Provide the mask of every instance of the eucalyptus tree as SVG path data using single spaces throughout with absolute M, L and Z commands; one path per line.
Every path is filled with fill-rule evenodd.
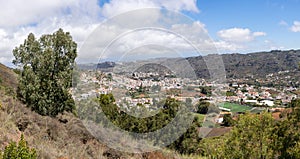
M 65 32 L 61 29 L 51 34 L 42 35 L 38 40 L 31 32 L 22 44 L 13 50 L 13 54 L 16 58 L 12 62 L 21 69 L 19 77 L 18 97 L 32 109 L 42 115 L 55 116 L 59 113 L 66 111 L 74 112 L 75 104 L 69 91 L 69 90 L 72 85 L 72 75 L 75 59 L 77 56 L 77 45 L 73 40 L 69 32 Z

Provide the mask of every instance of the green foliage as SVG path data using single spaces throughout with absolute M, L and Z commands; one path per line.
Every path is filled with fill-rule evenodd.
M 182 154 L 199 154 L 199 150 L 200 142 L 201 138 L 199 137 L 197 128 L 201 126 L 199 122 L 198 121 L 197 117 L 195 117 L 193 122 L 192 124 L 184 134 L 178 138 L 175 142 L 167 147 L 175 150 Z
M 208 157 L 206 158 L 221 159 L 226 158 L 225 152 L 225 150 L 224 152 L 226 146 L 223 137 L 219 137 L 215 138 L 209 138 L 201 140 L 199 148 L 200 150 L 200 154 L 203 156 Z
M 300 157 L 300 117 L 299 119 L 300 111 L 300 100 L 296 99 L 291 102 L 292 112 L 287 114 L 285 118 L 279 121 L 275 121 L 270 113 L 264 112 L 258 115 L 246 113 L 245 115 L 241 115 L 239 119 L 235 125 L 230 133 L 222 137 L 210 139 L 206 139 L 202 140 L 200 148 L 202 151 L 202 155 L 206 156 L 210 158 L 266 158 L 264 159 L 272 158 L 276 158 L 283 159 L 287 158 L 296 159 Z
M 272 131 L 274 128 L 274 121 L 270 113 L 265 113 L 258 115 L 248 114 L 241 116 L 238 122 L 231 132 L 226 142 L 225 153 L 229 158 L 272 158 L 273 152 L 270 146 L 272 139 Z
M 108 119 L 115 125 L 124 130 L 137 133 L 144 133 L 153 132 L 160 129 L 164 127 L 172 121 L 175 117 L 177 113 L 182 107 L 186 103 L 182 103 L 172 98 L 168 98 L 163 101 L 161 101 L 157 104 L 160 109 L 155 115 L 151 115 L 146 118 L 140 118 L 129 115 L 121 110 L 119 108 L 114 102 L 115 100 L 112 94 L 103 95 L 103 94 L 98 97 L 98 102 L 103 112 Z M 198 136 L 197 129 L 201 125 L 196 117 L 193 122 L 191 127 L 177 140 L 172 144 L 168 147 L 180 152 L 189 154 L 197 152 L 197 148 L 200 140 Z M 139 108 L 131 110 L 137 115 L 140 113 L 146 113 L 148 112 L 142 109 L 146 108 L 142 105 L 138 105 Z M 178 117 L 181 119 L 176 119 L 177 128 L 181 126 L 179 125 L 184 125 L 186 121 L 185 117 Z M 160 137 L 163 138 L 167 135 L 173 134 L 174 131 L 179 131 L 176 127 L 170 128 L 170 132 L 166 132 Z M 154 138 L 154 144 L 158 144 L 166 142 L 159 139 Z M 97 115 L 95 116 L 99 117 L 102 115 Z M 107 123 L 103 123 L 104 125 Z
M 241 92 L 246 93 L 244 92 L 248 92 L 249 91 L 245 88 L 243 88 L 242 87 Z
M 277 123 L 276 128 L 273 133 L 278 137 L 276 138 L 278 139 L 274 140 L 273 146 L 274 144 L 274 148 L 277 152 L 278 158 L 284 159 L 285 158 L 299 158 L 300 154 L 299 148 L 300 138 L 300 116 L 299 118 L 300 112 L 300 99 L 296 99 L 291 102 L 290 105 L 291 106 L 293 111 L 287 115 L 287 119 L 286 117 L 282 122 Z
M 245 115 L 241 115 L 236 125 L 231 131 L 231 132 L 223 137 L 216 139 L 205 139 L 203 142 L 203 148 L 204 154 L 212 158 L 237 158 L 235 159 L 242 158 L 274 158 L 274 151 L 271 146 L 272 140 L 274 137 L 272 133 L 274 129 L 275 124 L 271 114 L 265 112 L 259 115 L 246 113 Z M 211 147 L 212 144 L 215 147 Z
M 237 121 L 233 121 L 229 115 L 224 117 L 224 126 L 233 126 L 233 129 L 227 134 L 223 136 L 215 138 L 200 139 L 198 135 L 197 128 L 201 126 L 198 117 L 195 117 L 194 121 L 189 129 L 173 143 L 167 147 L 183 154 L 200 154 L 206 157 L 211 158 L 262 158 L 266 159 L 271 158 L 299 158 L 300 154 L 300 130 L 299 125 L 300 121 L 299 117 L 300 111 L 300 100 L 295 100 L 290 103 L 293 111 L 287 115 L 286 119 L 278 121 L 275 121 L 270 113 L 266 112 L 262 112 L 261 114 L 251 114 L 247 112 L 245 115 L 241 115 Z M 169 98 L 165 101 L 159 104 L 162 109 L 154 116 L 146 118 L 136 118 L 127 114 L 121 110 L 114 104 L 115 100 L 112 94 L 101 95 L 97 100 L 106 116 L 116 125 L 125 130 L 138 133 L 152 132 L 163 127 L 171 121 L 175 116 L 178 109 L 181 105 L 181 103 L 173 99 Z
M 200 92 L 203 94 L 208 95 L 206 96 L 211 96 L 212 94 L 212 87 L 205 86 L 201 86 L 200 88 Z
M 219 113 L 220 110 L 219 109 L 216 105 L 209 102 L 205 100 L 199 100 L 199 101 L 196 105 L 196 112 L 200 114 L 215 113 Z
M 108 73 L 106 77 L 109 81 L 112 81 L 113 79 L 113 77 L 111 73 Z
M 143 97 L 149 97 L 149 91 L 147 87 L 144 87 L 141 83 L 140 86 L 136 89 L 130 89 L 127 93 L 126 91 L 126 95 L 130 95 L 131 97 L 135 99 Z M 109 78 L 108 79 L 109 81 Z
M 2 157 L 4 158 L 2 159 L 36 159 L 37 157 L 36 151 L 35 149 L 31 149 L 28 147 L 23 135 L 23 133 L 19 142 L 17 145 L 15 142 L 11 142 L 8 146 L 6 146 Z
M 227 91 L 226 94 L 226 96 L 236 96 L 236 93 L 229 91 Z
M 223 118 L 223 121 L 222 126 L 228 127 L 233 126 L 234 126 L 236 122 L 234 122 L 236 121 L 232 119 L 230 114 L 225 114 Z
M 64 111 L 74 111 L 75 107 L 74 101 L 69 93 L 69 89 L 72 85 L 72 78 L 73 64 L 77 55 L 77 44 L 72 39 L 70 33 L 66 32 L 66 33 L 60 28 L 56 33 L 45 35 L 38 39 L 31 33 L 23 44 L 13 50 L 15 58 L 13 62 L 16 66 L 20 67 L 22 71 L 19 76 L 18 97 L 32 109 L 42 115 L 54 116 Z
M 133 132 L 140 133 L 152 132 L 156 130 L 160 129 L 166 125 L 175 117 L 178 110 L 179 110 L 180 104 L 180 103 L 175 100 L 170 98 L 165 101 L 163 101 L 158 104 L 161 108 L 159 112 L 155 115 L 147 118 L 139 118 L 129 115 L 126 113 L 120 110 L 120 108 L 115 104 L 114 103 L 115 100 L 112 94 L 101 94 L 99 98 L 98 97 L 100 107 L 107 118 L 108 118 L 116 125 L 125 130 Z M 135 109 L 131 110 L 137 115 L 141 115 L 138 113 L 144 113 L 147 111 L 143 111 L 143 105 L 138 105 L 139 109 Z
M 289 155 L 289 157 L 293 158 L 298 159 L 300 158 L 300 142 L 298 141 L 295 145 L 295 146 L 287 150 L 287 151 Z M 281 156 L 281 158 L 285 158 L 285 156 Z
M 196 106 L 197 106 L 197 113 L 202 114 L 207 114 L 209 106 L 210 106 L 210 103 L 206 101 L 199 101 Z

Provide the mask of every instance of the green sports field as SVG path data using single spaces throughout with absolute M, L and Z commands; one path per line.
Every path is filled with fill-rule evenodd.
M 232 110 L 230 111 L 234 113 L 237 112 L 243 112 L 250 111 L 251 109 L 251 107 L 238 104 L 234 103 L 224 102 L 226 103 L 219 103 L 218 106 L 221 107 L 226 108 Z

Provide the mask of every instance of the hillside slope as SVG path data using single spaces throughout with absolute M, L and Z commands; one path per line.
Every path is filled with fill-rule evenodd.
M 148 159 L 163 158 L 161 159 L 173 158 L 174 154 L 166 155 L 161 152 L 156 152 L 140 154 L 131 154 L 117 151 L 109 148 L 101 143 L 89 133 L 81 121 L 81 120 L 72 114 L 68 113 L 58 115 L 55 119 L 47 116 L 42 116 L 32 111 L 14 97 L 15 95 L 8 94 L 4 88 L 7 88 L 15 90 L 17 82 L 16 77 L 18 76 L 9 68 L 0 64 L 0 76 L 2 80 L 0 84 L 0 151 L 3 151 L 6 145 L 13 141 L 18 141 L 21 135 L 24 134 L 25 138 L 28 142 L 29 146 L 36 149 L 38 154 L 38 158 L 47 159 L 87 159 L 91 158 L 96 159 L 109 158 L 107 159 L 124 158 L 140 159 L 144 158 Z
M 13 71 L 13 70 L 0 63 L 0 85 L 8 88 L 13 88 L 15 91 L 17 87 L 17 76 Z

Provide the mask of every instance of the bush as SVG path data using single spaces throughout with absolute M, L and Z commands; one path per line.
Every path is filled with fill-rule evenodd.
M 15 143 L 17 142 L 12 142 L 7 146 L 6 146 L 4 151 L 3 156 L 0 156 L 0 159 L 35 159 L 37 158 L 36 151 L 35 149 L 31 149 L 28 147 L 23 135 L 22 133 L 21 138 L 18 144 Z

